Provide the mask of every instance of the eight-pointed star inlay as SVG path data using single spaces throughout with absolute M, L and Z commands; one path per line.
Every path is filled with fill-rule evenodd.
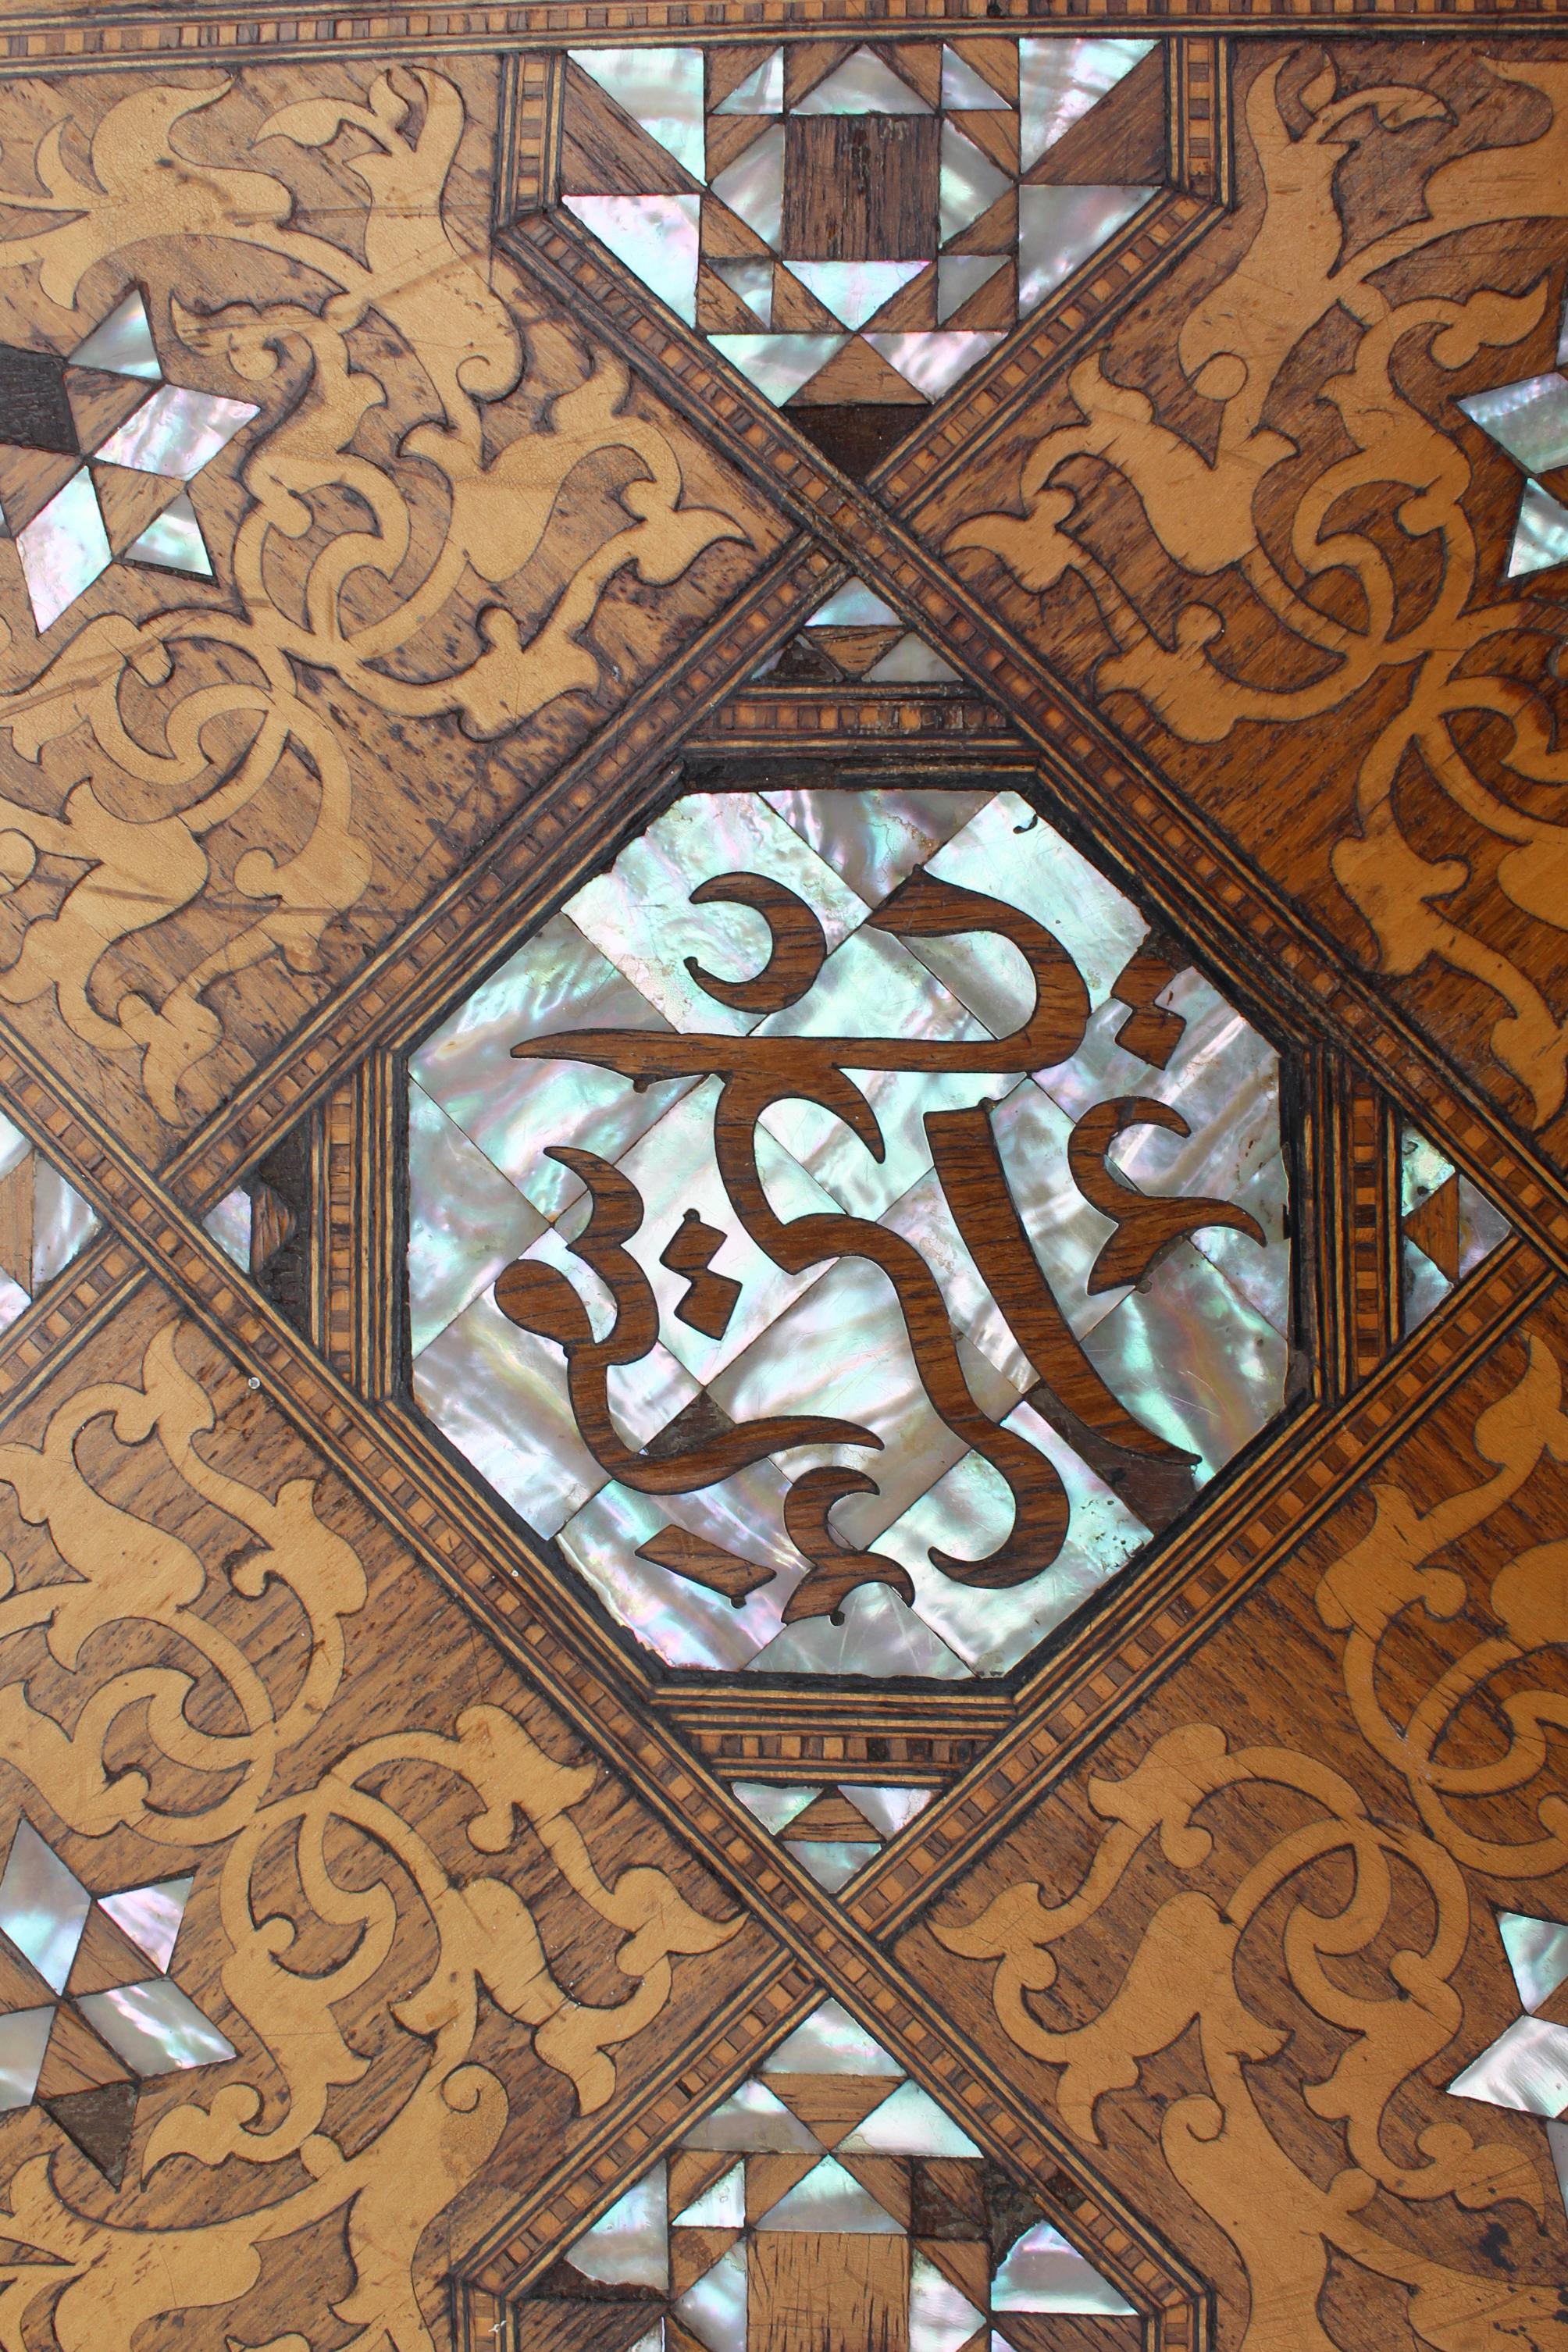
M 1450 2094 L 1543 2117 L 1559 2182 L 1568 2205 L 1568 1924 L 1500 1912 L 1497 1923 L 1523 2013 L 1448 2084 Z
M 142 2081 L 220 2062 L 235 2056 L 233 2046 L 171 1979 L 169 1969 L 193 1882 L 189 1875 L 94 1896 L 25 1818 L 16 1825 L 0 1886 L 0 2112 L 39 2106 L 115 2187 L 122 2178 Z
M 255 405 L 165 382 L 142 295 L 133 289 L 68 356 L 0 345 L 0 509 L 16 546 L 36 626 L 41 635 L 117 560 L 210 580 L 212 568 L 188 486 L 258 412 Z
M 1568 308 L 1565 302 L 1553 370 L 1459 400 L 1459 408 L 1518 464 L 1526 476 L 1506 576 L 1519 577 L 1568 562 L 1568 506 L 1542 478 L 1568 467 Z M 1556 489 L 1568 489 L 1568 482 L 1558 482 Z

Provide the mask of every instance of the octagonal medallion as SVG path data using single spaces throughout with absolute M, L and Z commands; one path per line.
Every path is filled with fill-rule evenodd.
M 408 1335 L 415 1402 L 531 1532 L 657 1657 L 671 1667 L 957 1681 L 1004 1675 L 1087 1604 L 1286 1406 L 1291 1356 L 1291 1216 L 1279 1052 L 1191 959 L 1016 789 L 799 788 L 685 793 L 577 889 L 413 1052 L 408 1069 Z

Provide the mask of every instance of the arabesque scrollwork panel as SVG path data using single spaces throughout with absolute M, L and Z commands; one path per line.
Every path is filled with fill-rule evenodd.
M 1219 2290 L 1223 2342 L 1253 2352 L 1352 2352 L 1373 2313 L 1386 2336 L 1439 2352 L 1558 2352 L 1568 2340 L 1563 2200 L 1541 2122 L 1447 2089 L 1517 2013 L 1494 1915 L 1568 1919 L 1568 1634 L 1562 1543 L 1540 1538 L 1568 1500 L 1567 1330 L 1560 1306 L 1498 1349 L 1194 1660 L 906 1938 L 900 1951 L 1049 2111 L 1136 2199 L 1157 2168 L 1175 2193 L 1166 2221 Z M 1324 1667 L 1308 1732 L 1301 1697 L 1309 1657 Z
M 358 2352 L 429 2352 L 449 2263 L 563 2155 L 575 2132 L 688 2037 L 758 1962 L 763 1948 L 727 1895 L 677 1849 L 469 1625 L 430 1577 L 397 1550 L 195 1329 L 150 1291 L 121 1319 L 112 1360 L 127 1376 L 95 1378 L 92 1349 L 0 1444 L 0 1537 L 7 1555 L 0 1608 L 0 1754 L 8 1801 L 93 1891 L 192 1874 L 174 1974 L 235 2053 L 228 2063 L 143 2083 L 119 2195 L 38 2109 L 5 2116 L 3 2235 L 27 2257 L 0 2275 L 0 2340 L 13 2352 L 158 2343 L 179 2318 L 253 2342 L 301 2324 L 297 2264 L 309 2259 L 336 2282 L 321 2322 Z
M 121 418 L 147 382 L 84 364 L 67 375 L 79 454 L 0 448 L 0 495 L 13 535 L 0 565 L 0 1005 L 96 1097 L 104 1087 L 155 1157 L 221 1099 L 728 597 L 779 540 L 779 527 L 611 355 L 542 304 L 489 244 L 499 75 L 492 62 L 335 66 L 326 73 L 185 71 L 9 85 L 0 95 L 0 335 L 17 346 L 98 361 L 92 333 L 140 298 L 159 393 Z M 188 500 L 208 575 L 144 554 L 159 484 Z M 190 420 L 193 399 L 221 424 L 205 441 Z
M 987 459 L 957 474 L 921 516 L 921 530 L 1187 793 L 1529 1127 L 1558 1120 L 1568 1087 L 1568 999 L 1562 989 L 1563 859 L 1559 575 L 1507 577 L 1522 485 L 1521 469 L 1458 408 L 1459 399 L 1552 369 L 1563 311 L 1568 173 L 1568 55 L 1560 45 L 1372 44 L 1263 48 L 1241 43 L 1236 59 L 1238 205 L 1108 340 L 1016 422 Z

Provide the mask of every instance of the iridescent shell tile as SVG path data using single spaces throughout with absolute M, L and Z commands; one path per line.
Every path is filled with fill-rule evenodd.
M 1210 1478 L 1283 1407 L 1289 1349 L 1283 1335 L 1244 1303 L 1217 1270 L 1184 1242 L 1166 1255 L 1141 1285 L 1085 1336 L 1084 1348 L 1102 1377 L 1139 1420 L 1200 1458 L 1194 1475 L 1201 1484 Z
M 661 2294 L 668 2292 L 667 2175 L 664 2164 L 660 2161 L 572 2244 L 568 2259 L 583 2275 L 607 2286 L 648 2288 Z
M 830 1413 L 860 1423 L 884 1441 L 880 1454 L 848 1445 L 811 1449 L 811 1461 L 840 1461 L 865 1470 L 877 1483 L 878 1493 L 851 1495 L 837 1506 L 830 1524 L 844 1542 L 866 1544 L 967 1449 L 936 1415 L 919 1377 L 892 1286 L 879 1269 L 862 1259 L 845 1259 L 833 1264 L 806 1293 L 710 1385 L 711 1395 L 733 1421 L 745 1421 L 772 1412 Z M 793 1475 L 808 1465 L 802 1454 L 784 1457 Z
M 489 1292 L 481 1294 L 423 1350 L 413 1369 L 416 1402 L 486 1482 L 541 1535 L 551 1537 L 607 1479 L 578 1436 L 567 1393 L 563 1355 L 553 1344 L 521 1331 L 500 1314 Z
M 638 1549 L 671 1522 L 660 1497 L 645 1496 L 616 1484 L 606 1485 L 561 1528 L 558 1538 L 563 1552 L 597 1591 L 615 1617 L 668 1665 L 734 1671 L 743 1668 L 778 1631 L 787 1586 L 761 1587 L 738 1609 L 722 1595 L 636 1556 Z
M 1056 1560 L 1037 1576 L 1010 1589 L 993 1591 L 965 1585 L 931 1566 L 929 1554 L 938 1548 L 959 1559 L 982 1559 L 1005 1538 L 1013 1523 L 1013 1502 L 1002 1479 L 981 1456 L 971 1452 L 879 1537 L 877 1549 L 900 1560 L 915 1581 L 917 1611 L 975 1675 L 1004 1674 L 1091 1597 L 1148 1538 L 1148 1528 L 1027 1403 L 1020 1403 L 1005 1423 L 1050 1458 L 1062 1479 L 1070 1511 L 1067 1538 Z
M 692 1083 L 679 1078 L 636 1090 L 629 1079 L 570 1058 L 571 1034 L 597 1026 L 668 1031 L 669 1024 L 563 914 L 556 916 L 485 983 L 416 1051 L 409 1075 L 544 1216 L 553 1217 L 584 1191 L 580 1181 L 544 1154 L 564 1145 L 594 1151 L 614 1162 Z M 512 1060 L 510 1048 L 524 1039 L 556 1036 L 563 1040 L 562 1058 Z
M 1082 974 L 1092 1005 L 1100 1002 L 1147 932 L 1148 923 L 1133 904 L 1016 793 L 1002 791 L 929 862 L 931 875 L 967 889 L 996 898 L 1032 915 L 1068 949 Z M 996 995 L 974 1005 L 978 1016 L 999 1035 L 1026 1020 L 1034 1003 L 1034 986 L 1022 955 L 994 935 L 969 951 L 990 976 Z M 921 941 L 922 958 L 945 974 L 946 964 L 936 961 L 938 950 L 951 954 L 949 943 Z
M 645 1206 L 642 1225 L 625 1245 L 643 1267 L 659 1307 L 661 1333 L 673 1356 L 700 1382 L 709 1382 L 821 1275 L 820 1265 L 799 1276 L 788 1276 L 762 1251 L 731 1207 L 713 1155 L 713 1117 L 721 1085 L 710 1078 L 687 1094 L 621 1159 L 620 1172 L 637 1186 Z M 711 1272 L 740 1283 L 741 1290 L 723 1334 L 712 1338 L 682 1319 L 679 1310 L 691 1289 L 687 1277 L 666 1267 L 661 1259 L 690 1210 L 724 1238 L 710 1262 Z M 812 1214 L 837 1213 L 840 1204 L 763 1128 L 758 1133 L 757 1163 L 764 1189 L 775 1214 L 787 1221 Z
M 867 906 L 758 794 L 687 794 L 623 851 L 609 872 L 590 881 L 573 896 L 565 910 L 583 932 L 670 1024 L 684 1032 L 740 1034 L 757 1026 L 758 1015 L 735 1012 L 702 990 L 685 968 L 689 955 L 723 980 L 745 980 L 762 969 L 770 948 L 767 925 L 754 910 L 728 903 L 689 904 L 698 885 L 726 873 L 760 874 L 782 883 L 805 901 L 822 922 L 830 950 L 865 919 Z
M 774 1642 L 752 1662 L 755 1670 L 795 1675 L 862 1675 L 879 1679 L 911 1675 L 926 1680 L 951 1681 L 968 1678 L 970 1670 L 925 1622 L 911 1611 L 885 1585 L 867 1584 L 850 1591 L 844 1602 L 837 1626 L 828 1615 L 806 1619 L 784 1628 Z
M 410 1234 L 407 1259 L 411 1350 L 416 1357 L 514 1258 L 523 1254 L 545 1230 L 545 1218 L 418 1086 L 408 1087 Z
M 871 909 L 877 908 L 919 866 L 928 863 L 941 847 L 985 807 L 986 793 L 912 789 L 862 790 L 775 790 L 763 794 L 770 806 L 797 831 Z M 825 625 L 830 607 L 823 607 L 807 626 Z

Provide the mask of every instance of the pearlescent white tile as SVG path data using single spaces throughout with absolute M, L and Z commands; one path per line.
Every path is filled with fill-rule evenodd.
M 767 259 L 741 258 L 729 260 L 716 259 L 710 265 L 723 282 L 744 301 L 764 329 L 771 329 L 774 265 Z
M 864 339 L 918 391 L 934 403 L 1004 339 L 1001 331 L 942 329 L 902 331 L 868 331 Z
M 1568 1924 L 1510 1913 L 1498 1915 L 1498 1927 L 1522 2007 L 1531 2011 L 1541 2009 L 1568 1977 Z
M 1407 1236 L 1402 1236 L 1400 1245 L 1402 1331 L 1405 1337 L 1423 1324 L 1449 1294 L 1454 1286 L 1430 1258 Z
M 865 673 L 868 683 L 962 684 L 960 673 L 941 655 L 914 632 L 907 633 Z
M 658 1342 L 643 1358 L 609 1368 L 607 1393 L 610 1414 L 624 1442 L 640 1446 L 666 1426 L 697 1392 L 697 1385 L 665 1346 Z M 615 1324 L 616 1308 L 608 1286 L 594 1268 L 573 1252 L 572 1241 L 586 1220 L 585 1204 L 578 1203 L 555 1226 L 546 1227 L 521 1255 L 525 1263 L 548 1266 L 560 1274 L 576 1293 L 586 1312 L 595 1338 L 605 1338 Z M 552 1342 L 535 1342 L 531 1334 L 519 1333 L 520 1339 L 551 1347 L 553 1354 L 563 1356 Z
M 837 1893 L 879 1852 L 879 1844 L 825 1840 L 784 1840 L 786 1851 L 826 1893 Z
M 70 353 L 71 364 L 157 382 L 162 376 L 144 301 L 140 290 L 133 289 Z
M 1017 308 L 1026 315 L 1104 245 L 1157 192 L 1147 186 L 1068 185 L 1019 187 Z
M 1459 1271 L 1462 1276 L 1469 1273 L 1509 1237 L 1511 1228 L 1506 1215 L 1462 1174 L 1457 1179 L 1459 1235 Z
M 637 1188 L 645 1204 L 643 1224 L 625 1246 L 644 1268 L 658 1306 L 663 1343 L 700 1383 L 708 1383 L 820 1276 L 820 1267 L 790 1276 L 763 1254 L 731 1206 L 713 1156 L 713 1117 L 721 1090 L 719 1081 L 708 1078 L 692 1089 L 622 1158 L 619 1170 Z M 711 1338 L 682 1320 L 678 1310 L 689 1295 L 689 1280 L 660 1262 L 689 1210 L 725 1237 L 710 1263 L 711 1272 L 740 1283 L 741 1291 L 722 1336 Z M 838 1211 L 839 1203 L 763 1129 L 758 1133 L 757 1165 L 767 1197 L 775 1213 L 784 1220 Z
M 409 1084 L 409 1240 L 407 1259 L 411 1349 L 416 1357 L 514 1258 L 522 1255 L 545 1230 L 545 1218 L 418 1086 Z
M 1107 1383 L 1139 1419 L 1200 1459 L 1194 1475 L 1201 1484 L 1215 1475 L 1283 1405 L 1289 1348 L 1281 1333 L 1246 1306 L 1219 1273 L 1187 1243 L 1182 1243 L 1158 1264 L 1147 1278 L 1084 1338 L 1085 1349 Z
M 888 1785 L 840 1784 L 840 1791 L 888 1839 L 899 1834 L 931 1802 L 934 1790 Z
M 607 1477 L 579 1438 L 568 1399 L 564 1358 L 559 1347 L 513 1327 L 485 1291 L 426 1346 L 414 1365 L 413 1384 L 416 1403 L 507 1504 L 542 1536 L 552 1537 Z
M 776 251 L 781 242 L 785 162 L 785 139 L 783 124 L 772 123 L 740 155 L 711 179 L 711 193 L 741 218 L 770 247 Z
M 937 262 L 937 317 L 939 323 L 944 323 L 1005 266 L 1007 256 L 942 255 Z
M 1451 2095 L 1555 2119 L 1568 2112 L 1568 2029 L 1529 2014 L 1515 2022 L 1447 2086 Z
M 939 176 L 940 239 L 945 244 L 975 221 L 1016 184 L 1011 176 L 997 166 L 954 122 L 945 121 L 942 126 Z
M 868 47 L 859 47 L 790 110 L 796 115 L 928 114 L 932 110 L 925 100 Z
M 742 375 L 774 404 L 782 404 L 813 378 L 848 341 L 847 334 L 767 333 L 758 334 L 714 333 L 708 339 Z
M 90 473 L 83 467 L 15 537 L 37 628 L 40 635 L 85 592 L 110 563 L 111 553 Z
M 850 329 L 858 329 L 930 264 L 926 261 L 790 261 L 789 270 L 832 315 Z
M 6 1328 L 21 1315 L 31 1303 L 28 1294 L 6 1274 L 0 1272 L 0 1330 Z
M 1049 2224 L 1041 2221 L 1016 2240 L 994 2274 L 990 2299 L 994 2311 L 1076 2313 L 1089 2315 L 1126 2315 L 1134 2309 L 1097 2269 Z
M 784 50 L 780 47 L 774 49 L 767 58 L 712 110 L 715 113 L 776 115 L 784 111 Z
M 1063 1481 L 1070 1513 L 1066 1540 L 1055 1561 L 1040 1574 L 1011 1589 L 992 1591 L 963 1584 L 931 1565 L 930 1553 L 937 1548 L 958 1559 L 983 1558 L 1004 1541 L 1013 1524 L 1013 1502 L 1001 1477 L 981 1456 L 971 1452 L 878 1538 L 878 1549 L 901 1560 L 914 1580 L 918 1612 L 975 1675 L 1004 1674 L 1090 1598 L 1147 1539 L 1149 1529 L 1026 1402 L 1008 1415 L 1005 1423 L 1050 1458 Z
M 942 56 L 941 105 L 943 111 L 1009 110 L 1009 101 L 995 89 L 950 46 L 944 45 Z
M 1402 1216 L 1408 1217 L 1418 1209 L 1456 1173 L 1453 1163 L 1415 1129 L 1402 1125 L 1400 1135 L 1400 1207 Z
M 900 2234 L 899 2222 L 835 2158 L 825 2157 L 773 2206 L 757 2218 L 754 2227 L 760 2231 L 793 2231 L 842 2234 Z
M 879 1223 L 916 1244 L 940 1286 L 951 1321 L 986 1362 L 1020 1394 L 1034 1382 L 1035 1373 L 1007 1326 L 991 1291 L 982 1278 L 952 1218 L 940 1179 L 932 1169 L 886 1210 Z
M 100 1221 L 91 1206 L 58 1170 L 40 1155 L 36 1160 L 33 1245 L 33 1271 L 35 1293 L 61 1273 L 76 1259 L 100 1228 Z
M 879 2154 L 951 2159 L 978 2159 L 982 2152 L 947 2113 L 917 2084 L 906 2080 L 878 2106 L 870 2111 L 839 2145 L 846 2153 L 874 2155 Z
M 1149 52 L 1152 41 L 1122 37 L 1055 37 L 1020 42 L 1020 166 L 1026 171 Z
M 734 1781 L 730 1784 L 733 1793 L 773 1835 L 778 1835 L 822 1793 L 819 1785 L 779 1785 Z
M 622 852 L 608 873 L 588 881 L 568 903 L 567 911 L 583 933 L 642 992 L 663 1017 L 685 1033 L 740 1034 L 757 1026 L 757 1016 L 736 1012 L 704 992 L 685 968 L 688 955 L 726 981 L 748 978 L 762 968 L 769 953 L 769 927 L 755 910 L 722 901 L 692 906 L 691 892 L 707 880 L 731 872 L 765 876 L 795 891 L 819 918 L 830 950 L 865 919 L 867 906 L 758 794 L 686 794 Z
M 922 1120 L 930 1110 L 967 1106 L 985 1094 L 1000 1098 L 1016 1082 L 1014 1075 L 881 1070 L 856 1063 L 852 1045 L 841 1058 L 877 1116 L 885 1150 L 879 1162 L 837 1115 L 798 1097 L 781 1101 L 765 1112 L 763 1125 L 847 1211 L 874 1220 L 932 1164 Z M 905 1039 L 922 1037 L 942 1045 L 982 1040 L 988 1034 L 922 961 L 889 933 L 868 928 L 857 931 L 827 959 L 809 996 L 758 1024 L 758 1036 L 816 1035 Z
M 763 794 L 770 804 L 868 906 L 875 908 L 986 804 L 987 793 L 908 789 L 844 790 L 781 790 Z M 808 625 L 822 625 L 820 612 Z
M 0 2015 L 0 2114 L 26 2107 L 31 2102 L 41 2070 L 56 2012 L 52 2004 Z
M 581 1181 L 544 1155 L 551 1148 L 575 1147 L 615 1160 L 690 1087 L 688 1079 L 659 1082 L 638 1093 L 628 1079 L 572 1060 L 569 1050 L 573 1034 L 593 1027 L 637 1028 L 668 1034 L 669 1024 L 564 914 L 559 914 L 496 972 L 414 1054 L 410 1076 L 545 1216 L 552 1217 L 584 1193 Z M 561 1036 L 562 1058 L 513 1060 L 510 1049 L 523 1039 Z
M 213 568 L 189 493 L 182 491 L 124 550 L 124 560 L 198 577 L 212 579 Z
M 679 2145 L 685 2148 L 721 2151 L 805 2153 L 821 2148 L 816 2136 L 762 2083 L 753 2079 L 747 2082 L 682 2135 Z
M 898 621 L 899 615 L 876 591 L 862 580 L 855 579 L 844 584 L 813 613 L 805 624 L 805 627 L 889 625 Z M 837 796 L 835 793 L 815 791 L 797 795 L 800 802 L 833 802 Z M 873 800 L 882 795 L 867 795 Z M 770 803 L 775 797 L 768 793 Z
M 1080 1339 L 1104 1319 L 1126 1294 L 1122 1286 L 1090 1294 L 1087 1285 L 1098 1253 L 1116 1229 L 1077 1189 L 1067 1156 L 1073 1123 L 1034 1080 L 1026 1080 L 1006 1097 L 994 1118 L 993 1127 L 1009 1189 L 1032 1246 L 1069 1329 Z
M 958 2352 L 972 2336 L 984 2327 L 984 2315 L 921 2252 L 912 2252 L 909 2309 L 909 2352 Z
M 1507 570 L 1508 578 L 1518 578 L 1568 562 L 1568 509 L 1534 479 L 1525 481 Z
M 674 2313 L 710 2352 L 747 2352 L 747 2269 L 743 2250 L 738 2245 L 731 2248 L 719 2262 L 673 2305 Z
M 877 1482 L 877 1494 L 851 1494 L 836 1506 L 829 1524 L 844 1543 L 864 1545 L 967 1449 L 936 1415 L 920 1381 L 892 1286 L 879 1269 L 862 1259 L 840 1259 L 816 1283 L 710 1386 L 714 1399 L 733 1420 L 751 1420 L 768 1412 L 816 1412 L 858 1422 L 883 1439 L 882 1453 L 847 1444 L 791 1454 L 789 1467 L 796 1475 L 811 1462 L 832 1460 L 859 1467 Z
M 0 1113 L 0 1179 L 8 1174 L 26 1157 L 32 1147 L 26 1134 L 4 1115 Z
M 910 1610 L 885 1584 L 859 1586 L 846 1597 L 841 1612 L 843 1622 L 836 1626 L 827 1615 L 806 1619 L 786 1627 L 752 1663 L 757 1671 L 796 1675 L 856 1675 L 880 1679 L 902 1675 L 945 1682 L 968 1678 L 969 1669 L 924 1621 Z
M 93 2029 L 138 2076 L 152 2077 L 220 2063 L 236 2055 L 233 2046 L 212 2021 L 165 1976 L 141 1984 L 79 1997 L 79 2005 Z
M 1527 473 L 1538 476 L 1568 463 L 1568 379 L 1553 372 L 1458 400 L 1457 404 Z
M 567 2260 L 584 2276 L 605 2285 L 647 2287 L 663 2294 L 668 2291 L 667 2169 L 661 2160 L 571 2245 Z
M 745 1667 L 778 1630 L 788 1587 L 759 1589 L 738 1609 L 725 1597 L 636 1556 L 638 1548 L 671 1523 L 662 1497 L 648 1496 L 613 1483 L 605 1486 L 561 1528 L 558 1538 L 562 1550 L 600 1594 L 615 1617 L 668 1664 L 732 1672 Z
M 763 2073 L 805 2074 L 846 2074 L 898 2080 L 904 2070 L 879 2042 L 835 2000 L 829 1999 L 816 2009 L 776 2047 L 763 2062 Z
M 257 405 L 166 383 L 152 395 L 94 453 L 96 461 L 189 481 L 219 454 L 238 431 L 260 413 Z
M 91 1898 L 74 1874 L 24 1817 L 17 1821 L 0 1887 L 0 1927 L 53 1991 L 63 1992 L 85 1926 Z
M 622 110 L 698 180 L 705 178 L 704 72 L 703 51 L 698 47 L 585 47 L 568 51 L 573 62 L 592 78 Z
M 101 1908 L 160 1971 L 168 1970 L 194 1882 L 192 1874 L 100 1897 Z
M 1289 1203 L 1288 1178 L 1282 1155 L 1277 1150 L 1244 1184 L 1225 1196 L 1257 1219 L 1268 1239 L 1261 1247 L 1249 1235 L 1219 1226 L 1200 1228 L 1191 1236 L 1194 1245 L 1225 1277 L 1240 1297 L 1279 1331 L 1289 1337 L 1291 1327 L 1291 1250 L 1284 1233 Z
M 701 197 L 694 194 L 648 195 L 568 194 L 563 200 L 567 209 L 687 324 L 695 323 Z
M 235 1265 L 248 1273 L 250 1262 L 253 1211 L 249 1196 L 240 1188 L 235 1188 L 219 1201 L 202 1221 L 205 1230 Z
M 696 2227 L 742 2228 L 745 2221 L 745 2169 L 743 2160 L 735 2164 L 689 2205 L 673 2218 L 676 2227 Z
M 931 860 L 931 871 L 939 878 L 1000 899 L 1030 914 L 1057 938 L 1074 959 L 1089 990 L 1091 1006 L 1100 1003 L 1149 928 L 1139 909 L 1017 794 L 1000 792 Z M 1011 1026 L 1026 1018 L 1032 1000 L 1032 985 L 1019 951 L 1005 948 L 1018 996 Z

